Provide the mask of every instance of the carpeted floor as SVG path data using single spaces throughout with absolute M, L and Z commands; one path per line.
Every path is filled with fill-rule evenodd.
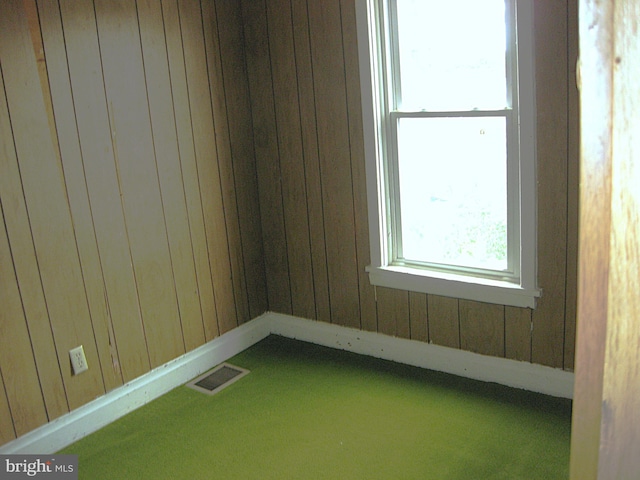
M 111 479 L 431 479 L 545 479 L 568 479 L 571 409 L 570 401 L 473 381 L 272 336 L 228 361 L 252 372 L 212 397 L 182 386 L 59 452 L 79 454 L 79 478 L 88 480 Z

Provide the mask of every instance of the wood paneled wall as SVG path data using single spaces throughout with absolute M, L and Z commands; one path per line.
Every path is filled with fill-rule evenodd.
M 255 133 L 261 210 L 270 308 L 275 311 L 482 353 L 568 369 L 573 369 L 577 273 L 578 119 L 575 68 L 577 53 L 577 1 L 540 0 L 535 6 L 538 155 L 538 246 L 539 285 L 544 291 L 535 310 L 517 308 L 370 286 L 365 270 L 369 262 L 369 250 L 362 128 L 354 0 L 244 0 L 245 37 Z
M 535 311 L 371 286 L 364 268 L 370 260 L 354 0 L 0 0 L 0 289 L 0 445 L 269 310 L 486 354 L 572 369 L 575 337 L 578 155 L 577 94 L 574 79 L 577 50 L 577 7 L 574 0 L 536 2 L 539 183 L 539 278 L 543 294 Z M 83 344 L 91 370 L 78 376 L 71 375 L 68 349 Z
M 0 12 L 0 262 L 0 444 L 5 443 L 190 350 L 266 311 L 267 299 L 258 190 L 240 5 L 235 1 L 131 0 L 0 0 Z M 73 377 L 68 350 L 83 344 L 90 371 Z

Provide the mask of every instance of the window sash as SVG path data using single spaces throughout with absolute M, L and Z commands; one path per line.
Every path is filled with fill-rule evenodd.
M 374 5 L 374 11 L 377 23 L 378 37 L 381 39 L 378 54 L 382 61 L 379 67 L 385 90 L 386 112 L 402 111 L 402 96 L 400 63 L 400 42 L 399 38 L 397 4 L 397 0 L 372 0 Z M 516 0 L 504 0 L 505 6 L 505 42 L 506 48 L 505 57 L 506 93 L 505 108 L 518 111 L 518 92 L 517 27 Z M 445 114 L 445 110 L 431 110 L 431 114 L 440 111 Z M 465 111 L 476 111 L 474 110 L 461 110 Z
M 513 150 L 517 148 L 517 139 L 512 138 L 517 135 L 517 126 L 513 110 L 505 110 L 447 112 L 390 112 L 387 124 L 387 135 L 388 141 L 386 151 L 385 171 L 386 195 L 385 194 L 387 236 L 390 240 L 387 244 L 387 261 L 389 265 L 411 266 L 424 269 L 431 269 L 444 272 L 456 272 L 473 276 L 499 279 L 517 283 L 520 279 L 520 254 L 519 159 Z M 405 259 L 403 254 L 402 229 L 402 208 L 400 198 L 400 185 L 398 135 L 399 120 L 405 118 L 482 118 L 485 117 L 504 117 L 506 121 L 506 173 L 505 177 L 507 190 L 506 202 L 507 214 L 507 268 L 498 270 L 463 265 L 434 262 L 424 262 Z

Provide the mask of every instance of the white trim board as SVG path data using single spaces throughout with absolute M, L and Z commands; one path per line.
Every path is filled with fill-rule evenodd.
M 274 313 L 266 313 L 270 320 L 270 333 L 317 344 L 424 368 L 488 382 L 492 382 L 558 397 L 573 398 L 574 373 L 527 362 L 488 356 L 452 348 L 370 332 Z
M 282 314 L 268 312 L 188 353 L 183 355 L 59 418 L 0 447 L 0 454 L 44 454 L 53 453 L 108 424 L 243 351 L 271 334 L 278 335 L 342 350 L 484 381 L 497 383 L 564 398 L 572 398 L 574 373 L 525 362 L 487 356 L 455 349 L 335 325 Z

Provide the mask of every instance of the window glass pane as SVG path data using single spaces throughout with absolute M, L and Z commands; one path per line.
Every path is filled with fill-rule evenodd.
M 466 117 L 462 118 L 401 118 L 398 122 L 398 166 L 401 216 L 402 256 L 407 260 L 499 270 L 505 270 L 508 266 L 507 252 L 506 117 Z
M 398 108 L 403 110 L 448 111 L 479 109 L 501 109 L 507 107 L 505 62 L 506 40 L 504 0 L 397 0 L 399 66 L 401 74 L 401 100 Z

